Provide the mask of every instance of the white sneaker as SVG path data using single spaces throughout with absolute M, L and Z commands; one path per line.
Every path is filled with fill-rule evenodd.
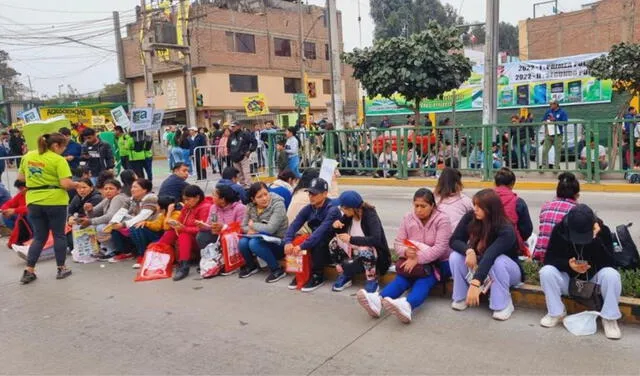
M 452 309 L 458 311 L 463 311 L 467 309 L 468 307 L 465 300 L 461 300 L 463 301 L 452 301 L 451 306 Z
M 504 309 L 499 311 L 494 311 L 493 316 L 494 320 L 504 321 L 508 320 L 511 316 L 514 311 L 514 307 L 512 302 L 510 302 L 508 306 Z
M 543 317 L 540 322 L 540 326 L 547 328 L 552 328 L 556 326 L 560 323 L 561 323 L 563 319 L 566 315 L 566 311 L 564 311 L 561 315 L 557 316 L 552 316 L 548 314 Z
M 605 334 L 607 338 L 616 340 L 621 338 L 621 331 L 618 325 L 617 320 L 612 320 L 604 319 L 603 317 L 602 322 Z
M 139 269 L 141 268 L 141 264 L 140 263 L 137 263 L 133 264 L 132 268 L 135 269 Z
M 406 298 L 392 299 L 386 296 L 382 301 L 383 308 L 389 312 L 393 314 L 403 323 L 407 324 L 411 322 L 411 315 L 412 309 Z
M 365 289 L 360 289 L 356 294 L 357 300 L 360 305 L 366 310 L 371 317 L 376 318 L 380 318 L 381 308 L 381 301 L 380 296 L 376 293 L 367 293 Z

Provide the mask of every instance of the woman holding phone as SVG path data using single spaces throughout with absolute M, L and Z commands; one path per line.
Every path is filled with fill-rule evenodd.
M 210 208 L 207 218 L 201 221 L 195 222 L 199 230 L 196 238 L 199 248 L 204 249 L 208 244 L 217 242 L 219 233 L 223 230 L 224 226 L 236 222 L 241 223 L 245 214 L 246 208 L 242 203 L 238 194 L 230 185 L 217 185 L 214 192 L 213 203 Z

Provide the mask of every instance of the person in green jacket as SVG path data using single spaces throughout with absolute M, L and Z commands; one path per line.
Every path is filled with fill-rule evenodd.
M 144 171 L 146 164 L 146 160 L 148 152 L 145 146 L 145 133 L 142 131 L 137 131 L 132 133 L 133 142 L 133 146 L 130 151 L 129 162 L 129 169 L 133 170 L 139 178 L 144 177 Z
M 129 163 L 131 152 L 133 149 L 133 140 L 131 136 L 125 133 L 121 126 L 116 126 L 114 129 L 118 149 L 120 158 L 121 166 L 123 170 L 129 169 Z

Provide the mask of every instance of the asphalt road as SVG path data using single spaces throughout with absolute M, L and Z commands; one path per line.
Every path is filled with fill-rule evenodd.
M 492 320 L 487 305 L 460 313 L 451 310 L 447 299 L 434 297 L 414 313 L 414 322 L 406 327 L 394 317 L 373 320 L 355 303 L 356 286 L 342 293 L 332 293 L 328 285 L 310 294 L 288 291 L 286 279 L 272 286 L 264 283 L 264 272 L 245 281 L 233 276 L 202 280 L 193 275 L 178 284 L 170 280 L 135 283 L 131 263 L 72 265 L 74 273 L 68 280 L 55 281 L 55 263 L 48 261 L 39 264 L 37 281 L 25 287 L 18 283 L 24 262 L 4 247 L 0 252 L 0 374 L 13 374 L 372 374 L 638 374 L 637 354 L 640 347 L 640 327 L 623 326 L 623 340 L 608 341 L 600 330 L 596 336 L 574 337 L 563 328 L 543 329 L 537 324 L 544 312 L 518 309 L 507 323 Z M 381 212 L 389 240 L 393 239 L 403 214 L 410 210 L 413 188 L 354 187 Z M 584 193 L 582 201 L 593 206 L 607 223 L 624 223 L 637 217 L 639 195 Z M 534 220 L 541 204 L 552 196 L 552 192 L 520 192 L 529 204 Z

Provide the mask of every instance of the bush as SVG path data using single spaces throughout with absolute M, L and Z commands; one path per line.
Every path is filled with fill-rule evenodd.
M 542 267 L 540 263 L 534 260 L 527 260 L 522 263 L 525 275 L 525 283 L 535 285 L 540 285 L 539 275 L 539 271 Z
M 622 295 L 625 296 L 637 298 L 640 298 L 640 269 L 636 269 L 634 270 L 622 270 L 620 271 L 622 283 Z

